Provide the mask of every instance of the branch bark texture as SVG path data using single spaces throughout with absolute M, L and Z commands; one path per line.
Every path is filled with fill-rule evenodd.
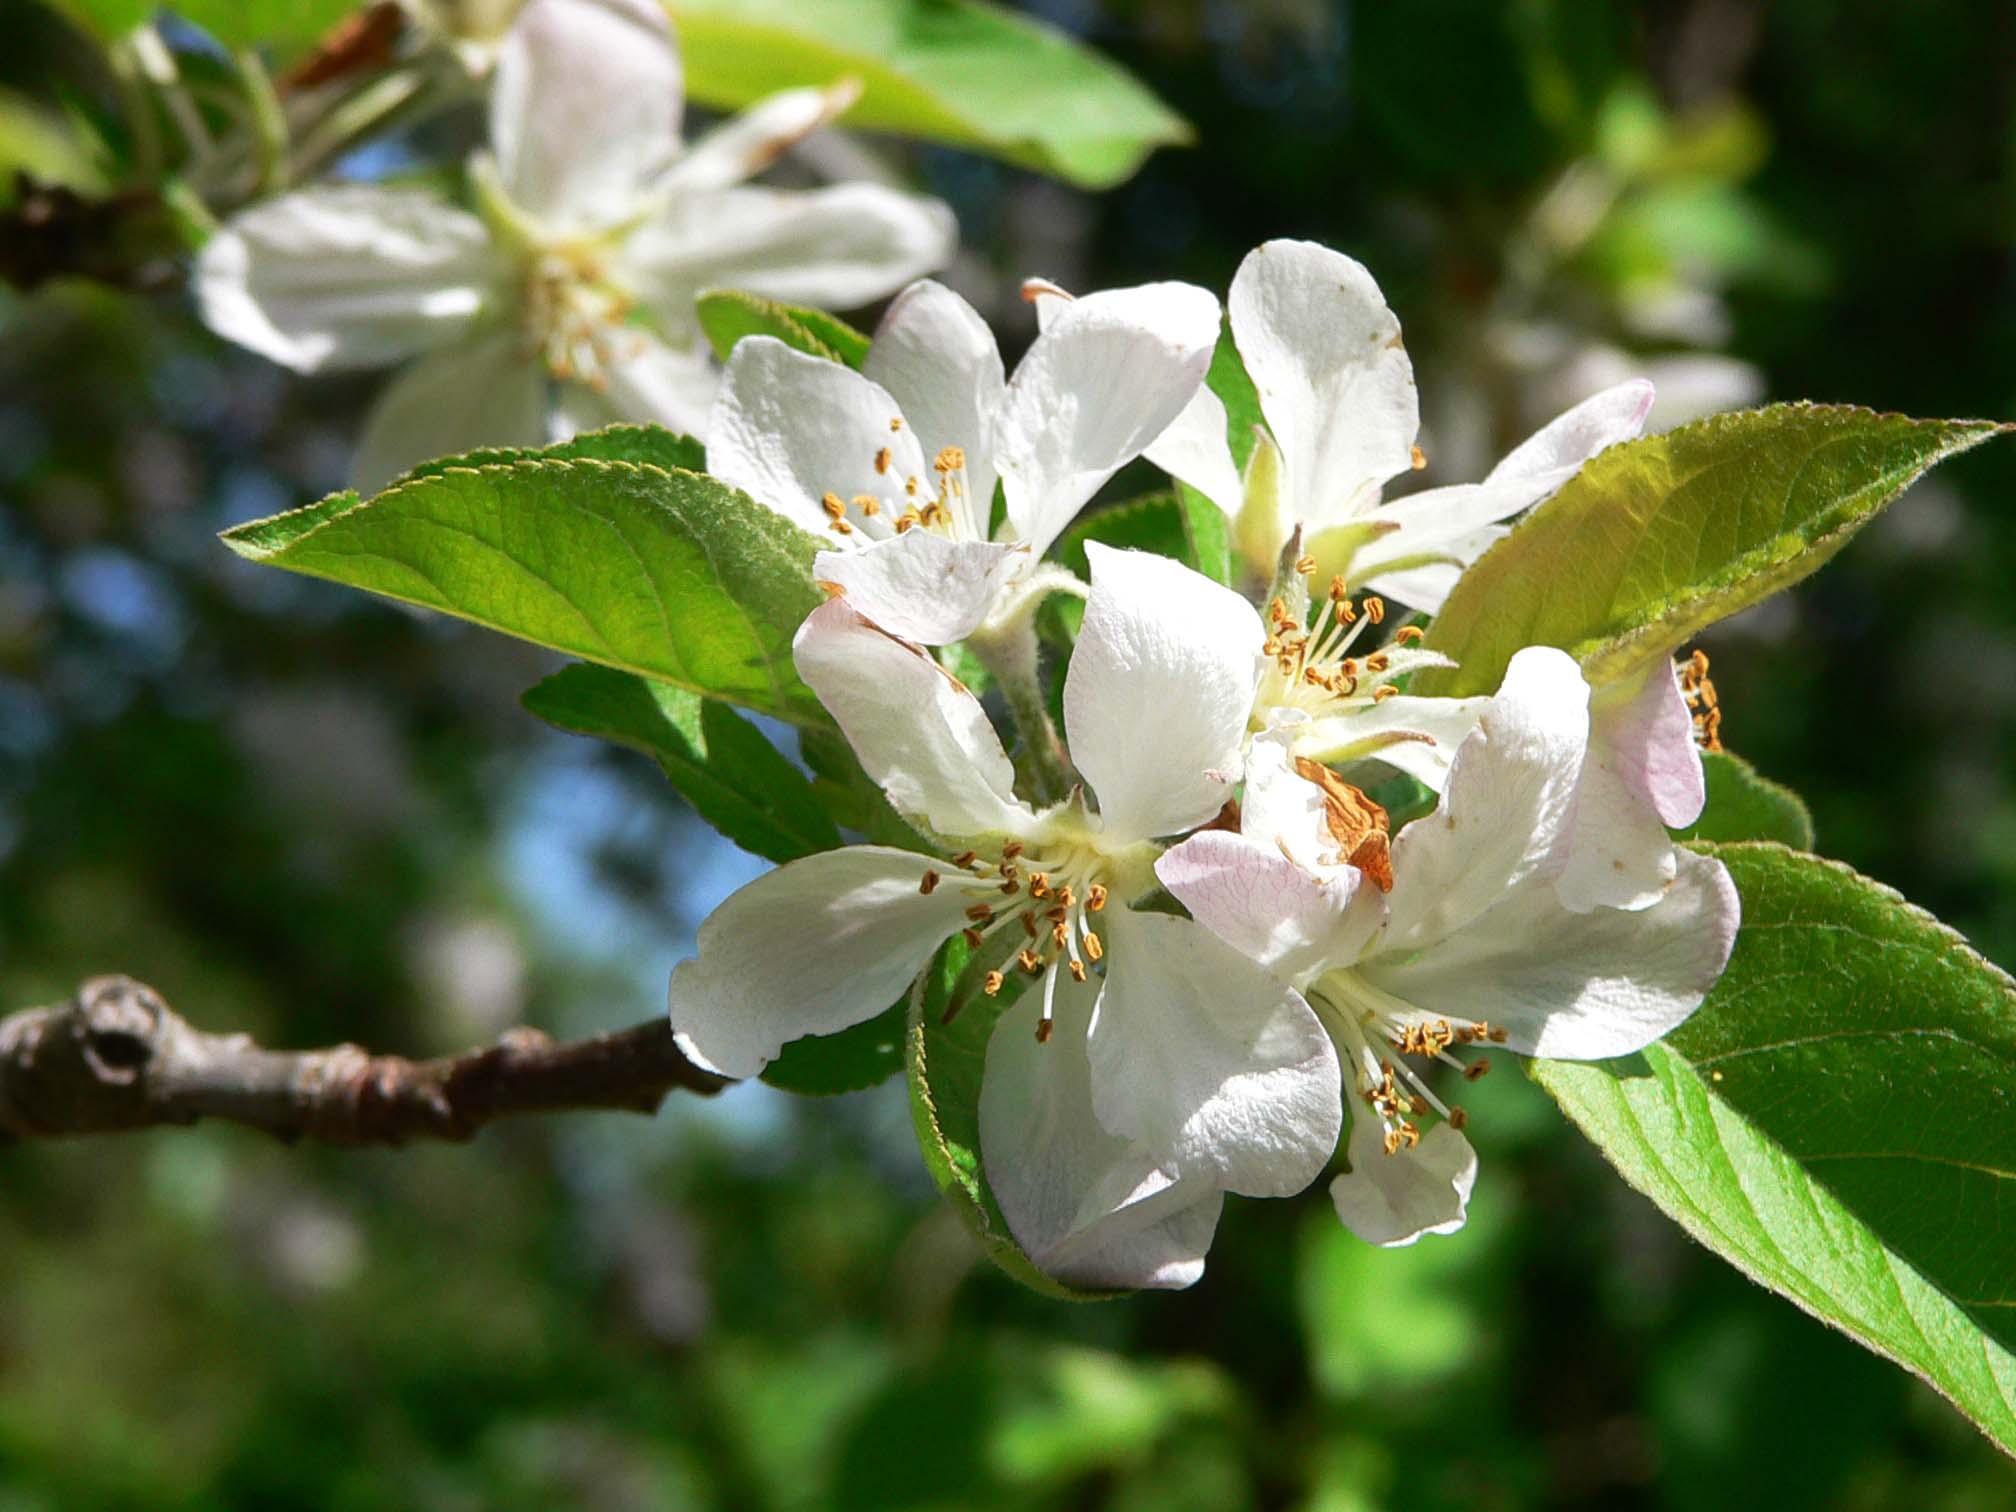
M 729 1082 L 693 1064 L 678 1050 L 667 1021 L 653 1021 L 622 1031 L 563 1044 L 529 1028 L 510 1031 L 496 1044 L 451 1057 L 419 1061 L 370 1054 L 355 1044 L 295 1053 L 262 1049 L 244 1035 L 214 1035 L 191 1027 L 153 988 L 121 975 L 87 980 L 69 1003 L 21 1012 L 0 1021 L 0 1143 L 32 1138 L 111 1133 L 215 1118 L 261 1130 L 286 1141 L 309 1140 L 344 1146 L 398 1145 L 422 1139 L 462 1141 L 493 1120 L 522 1114 L 575 1110 L 623 1110 L 652 1114 L 670 1091 L 715 1092 Z

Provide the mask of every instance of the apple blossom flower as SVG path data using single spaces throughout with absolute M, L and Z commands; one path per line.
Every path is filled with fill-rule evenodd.
M 944 205 L 861 182 L 793 193 L 741 184 L 853 102 L 853 84 L 780 93 L 686 148 L 681 142 L 682 69 L 661 7 L 649 0 L 529 0 L 504 38 L 491 83 L 489 148 L 471 161 L 476 214 L 424 189 L 358 183 L 308 188 L 258 204 L 232 219 L 199 255 L 194 284 L 205 321 L 223 336 L 303 373 L 416 360 L 378 398 L 352 467 L 359 486 L 375 487 L 417 461 L 482 445 L 530 445 L 622 418 L 696 433 L 704 424 L 717 382 L 692 309 L 704 288 L 731 284 L 782 299 L 851 306 L 880 296 L 947 258 L 955 230 Z
M 1240 830 L 1196 833 L 1158 859 L 1157 876 L 1198 921 L 1303 994 L 1333 1037 L 1359 1096 L 1348 1146 L 1350 1168 L 1330 1188 L 1341 1220 L 1368 1242 L 1393 1246 L 1461 1226 L 1476 1170 L 1463 1108 L 1442 1101 L 1422 1073 L 1431 1062 L 1459 1068 L 1456 1047 L 1502 1045 L 1519 1054 L 1588 1060 L 1631 1054 L 1687 1020 L 1726 965 L 1738 922 L 1738 897 L 1721 862 L 1671 847 L 1675 870 L 1656 901 L 1638 910 L 1566 908 L 1555 891 L 1589 744 L 1589 689 L 1573 659 L 1552 648 L 1528 648 L 1514 656 L 1502 685 L 1456 753 L 1440 807 L 1387 838 L 1385 812 L 1333 773 L 1292 753 L 1279 735 L 1256 738 L 1249 754 Z M 1440 1118 L 1424 1134 L 1420 1120 L 1432 1110 Z
M 990 329 L 966 301 L 936 282 L 922 279 L 902 291 L 881 320 L 860 373 L 762 336 L 742 339 L 731 354 L 709 429 L 708 471 L 834 543 L 815 562 L 815 575 L 843 590 L 854 608 L 890 633 L 922 645 L 943 645 L 981 631 L 996 633 L 1037 595 L 1076 578 L 1035 570 L 1043 552 L 1106 480 L 1166 428 L 1203 381 L 1218 328 L 1219 304 L 1207 291 L 1177 282 L 1108 291 L 1079 301 L 1043 331 L 1009 377 Z M 1006 503 L 999 536 L 990 529 L 997 479 Z
M 1429 612 L 1438 609 L 1461 570 L 1504 533 L 1503 521 L 1551 495 L 1599 450 L 1638 434 L 1653 400 L 1649 383 L 1620 383 L 1567 411 L 1516 448 L 1478 484 L 1444 486 L 1382 503 L 1387 481 L 1426 464 L 1416 442 L 1419 397 L 1399 326 L 1368 270 L 1351 258 L 1314 243 L 1278 239 L 1263 244 L 1243 259 L 1226 302 L 1233 339 L 1254 383 L 1266 424 L 1242 477 L 1229 450 L 1226 407 L 1206 388 L 1145 455 L 1219 504 L 1233 521 L 1235 543 L 1255 571 L 1268 574 L 1298 524 L 1321 572 L 1343 574 L 1355 590 L 1372 589 Z
M 858 844 L 792 861 L 731 895 L 700 928 L 697 955 L 674 970 L 668 999 L 681 1048 L 726 1075 L 752 1075 L 792 1038 L 836 1032 L 876 1015 L 901 995 L 946 939 L 962 932 L 992 970 L 986 993 L 1027 985 L 993 1029 L 978 1110 L 985 1172 L 1018 1244 L 1049 1273 L 1082 1286 L 1182 1286 L 1198 1277 L 1223 1191 L 1281 1196 L 1303 1188 L 1327 1162 L 1341 1128 L 1340 1071 L 1329 1036 L 1297 992 L 1193 921 L 1137 907 L 1157 891 L 1159 841 L 1211 821 L 1233 792 L 1264 632 L 1243 598 L 1164 557 L 1091 545 L 1088 607 L 1064 686 L 1065 726 L 1084 791 L 1039 811 L 1014 794 L 1011 764 L 977 700 L 928 655 L 834 598 L 809 615 L 795 642 L 796 664 L 896 807 L 939 843 L 938 854 Z

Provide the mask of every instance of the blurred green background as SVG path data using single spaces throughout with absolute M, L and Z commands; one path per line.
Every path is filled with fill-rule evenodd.
M 980 1263 L 916 1164 L 900 1087 L 811 1103 L 752 1086 L 641 1120 L 594 1115 L 493 1130 L 472 1147 L 358 1155 L 285 1150 L 223 1128 L 0 1152 L 0 1512 L 79 1508 L 1433 1508 L 2001 1508 L 2016 1504 L 2016 1473 L 1927 1390 L 1734 1275 L 1622 1186 L 1530 1085 L 1501 1074 L 1474 1105 L 1483 1173 L 1468 1229 L 1390 1254 L 1351 1241 L 1323 1198 L 1229 1204 L 1206 1278 L 1191 1292 L 1082 1307 L 1038 1300 Z M 0 307 L 0 1007 L 52 1000 L 101 970 L 142 975 L 200 1024 L 294 1046 L 346 1039 L 407 1053 L 455 1049 L 521 1020 L 572 1033 L 647 1017 L 705 908 L 758 869 L 688 815 L 643 760 L 546 732 L 515 705 L 548 664 L 528 648 L 235 562 L 213 532 L 336 487 L 374 377 L 300 381 L 207 337 L 174 292 L 139 298 L 62 282 Z M 968 243 L 951 278 L 1024 342 L 1023 273 L 1082 287 L 1180 275 L 1222 290 L 1243 251 L 1268 235 L 1316 236 L 1369 263 L 1407 326 L 1424 396 L 1431 481 L 1464 480 L 1579 393 L 1640 370 L 1661 383 L 1661 422 L 1766 397 L 1851 401 L 1929 416 L 2016 412 L 2016 7 L 1984 0 L 1879 3 L 1061 0 L 1030 8 L 1129 65 L 1195 123 L 1201 140 L 1099 198 L 953 152 L 871 144 L 957 206 Z M 1731 745 L 1812 803 L 1822 848 L 1935 910 L 2005 967 L 2016 955 L 2016 450 L 1988 447 L 1922 483 L 1817 580 L 1722 627 L 1709 640 Z M 52 98 L 72 44 L 28 0 L 0 0 L 0 101 Z

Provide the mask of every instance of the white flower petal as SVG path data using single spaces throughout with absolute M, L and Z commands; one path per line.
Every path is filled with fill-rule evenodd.
M 1563 413 L 1508 454 L 1486 477 L 1486 485 L 1515 483 L 1539 486 L 1541 498 L 1555 491 L 1595 455 L 1611 445 L 1640 436 L 1656 399 L 1653 384 L 1638 378 L 1603 390 Z
M 829 308 L 851 308 L 881 297 L 948 261 L 956 241 L 956 223 L 943 203 L 865 183 L 848 183 L 807 191 L 736 188 L 682 195 L 670 203 L 662 217 L 645 223 L 624 245 L 623 262 L 643 302 L 668 318 L 681 318 L 703 288 L 741 288 L 778 300 Z
M 490 96 L 490 139 L 503 189 L 516 205 L 549 224 L 572 227 L 605 226 L 634 214 L 649 177 L 666 167 L 678 150 L 682 94 L 681 67 L 662 8 L 648 0 L 527 0 L 500 49 Z
M 1234 338 L 1258 392 L 1262 409 L 1287 465 L 1289 516 L 1318 528 L 1358 516 L 1377 502 L 1380 485 L 1412 467 L 1412 447 L 1419 425 L 1418 397 L 1397 321 L 1367 270 L 1355 260 L 1315 243 L 1281 240 L 1263 244 L 1244 259 L 1231 287 L 1228 306 Z
M 979 1105 L 982 1157 L 987 1178 L 1017 1243 L 1039 1267 L 1062 1281 L 1085 1288 L 1181 1288 L 1198 1280 L 1222 1204 L 1222 1191 L 1206 1182 L 1181 1180 L 1140 1146 L 1106 1132 L 1093 1115 L 1085 1035 L 1098 983 L 1079 984 L 1060 974 L 1055 987 L 1055 1027 L 1047 1044 L 1035 1040 L 1043 993 L 1034 987 L 1002 1015 L 990 1037 Z
M 1200 386 L 1173 423 L 1142 453 L 1149 462 L 1197 490 L 1221 508 L 1229 518 L 1237 516 L 1243 497 L 1243 482 L 1229 444 L 1227 411 L 1221 399 L 1207 386 Z
M 1004 366 L 994 335 L 970 304 L 934 280 L 921 280 L 904 289 L 890 305 L 876 331 L 862 371 L 892 394 L 916 432 L 926 460 L 934 460 L 945 447 L 960 447 L 966 455 L 967 493 L 949 505 L 960 518 L 960 533 L 973 541 L 987 539 L 997 476 L 993 460 L 993 425 L 1005 392 Z
M 708 472 L 819 535 L 835 540 L 820 500 L 830 491 L 846 502 L 864 494 L 882 502 L 881 520 L 893 520 L 905 505 L 905 482 L 915 479 L 927 500 L 932 481 L 915 435 L 892 397 L 878 385 L 840 364 L 801 353 L 770 336 L 750 336 L 737 343 L 730 357 L 707 428 Z M 878 455 L 888 452 L 887 467 L 877 468 Z
M 1358 1238 L 1384 1248 L 1413 1245 L 1423 1234 L 1448 1234 L 1462 1228 L 1477 1169 L 1476 1154 L 1463 1134 L 1444 1122 L 1436 1125 L 1413 1148 L 1385 1154 L 1381 1124 L 1366 1108 L 1354 1108 L 1348 1147 L 1351 1170 L 1333 1179 L 1330 1190 L 1340 1221 Z
M 926 896 L 919 887 L 930 858 L 887 847 L 851 846 L 795 860 L 756 879 L 729 897 L 700 926 L 696 955 L 675 967 L 669 989 L 670 1020 L 681 1041 L 722 1074 L 737 1078 L 755 1075 L 789 1040 L 837 1032 L 874 1016 L 899 999 L 942 941 L 962 926 L 968 898 L 955 887 L 942 887 Z
M 1605 686 L 1592 699 L 1590 744 L 1576 800 L 1568 862 L 1555 884 L 1562 902 L 1576 911 L 1599 906 L 1637 910 L 1657 900 L 1674 876 L 1675 855 L 1665 827 L 1683 828 L 1697 820 L 1705 803 L 1705 777 L 1689 711 L 1670 662 L 1661 657 L 1630 684 Z
M 1209 830 L 1192 836 L 1158 859 L 1156 876 L 1203 927 L 1284 982 L 1300 985 L 1332 963 L 1355 958 L 1355 945 L 1340 938 L 1356 897 L 1372 892 L 1357 869 L 1343 866 L 1324 878 L 1288 860 L 1279 850 L 1249 836 Z M 1369 936 L 1382 912 L 1373 900 L 1362 933 Z
M 1387 898 L 1390 920 L 1381 951 L 1415 950 L 1463 928 L 1525 879 L 1538 873 L 1562 852 L 1588 739 L 1588 688 L 1574 659 L 1554 648 L 1528 647 L 1514 655 L 1498 694 L 1481 710 L 1476 727 L 1456 751 L 1440 807 L 1404 827 L 1391 847 L 1395 886 Z
M 599 389 L 575 383 L 563 386 L 560 406 L 566 435 L 621 422 L 654 424 L 703 441 L 720 382 L 720 372 L 705 354 L 671 347 L 637 330 L 626 330 L 614 335 L 614 355 L 603 374 L 605 381 Z
M 1102 1126 L 1167 1158 L 1176 1173 L 1252 1196 L 1290 1195 L 1314 1180 L 1334 1149 L 1342 1121 L 1340 1068 L 1329 1036 L 1301 996 L 1192 921 L 1122 909 L 1108 912 L 1107 977 L 1088 1035 L 1093 1107 Z
M 888 538 L 862 550 L 819 553 L 814 565 L 815 578 L 843 587 L 848 605 L 889 633 L 920 645 L 939 646 L 963 639 L 986 619 L 1000 592 L 1031 561 L 1028 549 L 1008 543 L 950 540 L 932 531 L 917 529 Z
M 1722 862 L 1676 848 L 1676 876 L 1658 902 L 1636 912 L 1603 907 L 1576 913 L 1562 906 L 1545 877 L 1531 879 L 1465 928 L 1415 954 L 1361 961 L 1358 971 L 1375 985 L 1434 1017 L 1486 1020 L 1509 1031 L 1514 1053 L 1568 1059 L 1602 1059 L 1633 1053 L 1677 1027 L 1695 1011 L 1727 963 L 1741 913 L 1736 891 Z
M 350 185 L 308 189 L 266 201 L 236 216 L 206 244 L 196 263 L 192 282 L 203 319 L 218 334 L 300 372 L 379 365 L 456 340 L 481 308 L 499 271 L 488 233 L 478 219 L 425 192 Z
M 825 87 L 794 89 L 771 95 L 705 134 L 659 179 L 656 188 L 669 195 L 722 188 L 741 183 L 768 168 L 791 146 L 825 126 L 860 98 L 860 83 L 850 79 Z
M 1264 632 L 1254 608 L 1237 594 L 1166 557 L 1088 544 L 1092 587 L 1065 684 L 1064 709 L 1068 746 L 1075 765 L 1094 791 L 1107 835 L 1132 840 L 1181 833 L 1207 821 L 1222 807 L 1239 777 L 1243 739 L 1259 674 Z M 1144 742 L 1152 742 L 1153 759 L 1144 759 Z
M 1040 554 L 1106 480 L 1165 431 L 1194 396 L 1208 368 L 1221 321 L 1217 299 L 1204 290 L 1179 282 L 1100 292 L 1065 304 L 1045 326 L 1009 381 L 997 431 L 995 463 L 1003 478 L 1008 517 L 1014 533 Z
M 970 837 L 1024 833 L 1032 820 L 1028 810 L 1013 796 L 1013 768 L 977 699 L 929 657 L 871 624 L 838 598 L 809 614 L 794 640 L 794 658 L 801 676 L 838 721 L 864 768 L 883 788 L 897 808 L 945 837 Z
M 351 469 L 352 486 L 368 495 L 421 462 L 480 448 L 541 446 L 548 441 L 547 389 L 543 372 L 525 359 L 514 336 L 507 333 L 458 345 L 426 356 L 395 377 L 376 399 L 359 441 Z

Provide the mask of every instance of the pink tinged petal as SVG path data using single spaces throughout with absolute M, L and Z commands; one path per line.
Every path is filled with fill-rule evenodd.
M 1042 992 L 1032 988 L 1001 1016 L 990 1038 L 978 1109 L 984 1172 L 1017 1243 L 1041 1269 L 1060 1280 L 1086 1289 L 1187 1287 L 1200 1278 L 1222 1203 L 1222 1191 L 1205 1181 L 1182 1181 L 1143 1147 L 1106 1132 L 1093 1114 L 1085 1035 L 1098 983 L 1077 984 L 1061 974 L 1056 985 L 1054 1031 L 1046 1044 L 1036 1039 Z
M 1284 982 L 1297 985 L 1312 979 L 1333 963 L 1348 964 L 1356 952 L 1343 935 L 1354 898 L 1367 891 L 1356 868 L 1341 868 L 1324 879 L 1286 859 L 1278 850 L 1252 838 L 1222 831 L 1205 831 L 1164 853 L 1155 866 L 1158 878 L 1197 921 L 1231 947 Z M 1375 903 L 1369 915 L 1373 928 L 1380 913 Z
M 700 927 L 696 955 L 675 967 L 668 992 L 671 1021 L 680 1043 L 726 1077 L 753 1076 L 793 1039 L 837 1032 L 878 1014 L 899 999 L 942 941 L 961 927 L 969 898 L 955 886 L 919 891 L 930 858 L 887 847 L 851 846 L 793 861 L 752 881 L 723 902 Z
M 987 538 L 997 475 L 993 460 L 992 425 L 1007 387 L 1003 363 L 994 335 L 970 304 L 936 281 L 922 280 L 909 286 L 893 300 L 877 329 L 862 370 L 895 398 L 915 430 L 927 460 L 934 460 L 945 447 L 959 447 L 965 454 L 967 493 L 955 506 L 964 536 L 977 540 Z
M 194 268 L 193 285 L 203 319 L 219 335 L 300 372 L 380 365 L 437 347 L 460 336 L 483 305 L 500 273 L 487 231 L 478 219 L 424 192 L 353 185 L 310 189 L 274 198 L 237 215 L 204 248 Z
M 1287 493 L 1290 517 L 1318 526 L 1339 523 L 1372 507 L 1385 480 L 1409 470 L 1420 416 L 1411 363 L 1401 342 L 1400 327 L 1368 270 L 1352 259 L 1314 243 L 1282 240 L 1263 244 L 1244 259 L 1230 289 L 1228 308 L 1235 342 L 1258 391 L 1264 415 L 1287 465 Z
M 1203 494 L 1230 517 L 1237 514 L 1243 499 L 1243 481 L 1229 445 L 1227 412 L 1221 399 L 1207 386 L 1200 387 L 1172 424 L 1142 453 L 1149 462 Z
M 374 403 L 352 460 L 352 485 L 365 495 L 376 491 L 400 474 L 425 461 L 485 447 L 537 447 L 548 441 L 548 392 L 544 372 L 526 359 L 513 336 L 503 335 L 455 346 L 423 358 L 393 379 Z
M 1264 632 L 1257 614 L 1241 596 L 1163 556 L 1088 544 L 1092 589 L 1064 688 L 1065 725 L 1072 759 L 1094 792 L 1107 835 L 1125 841 L 1181 833 L 1208 821 L 1222 806 L 1239 777 L 1244 736 L 1259 675 Z
M 1055 312 L 1010 379 L 996 437 L 996 464 L 1001 474 L 1012 531 L 1040 554 L 1105 481 L 1157 439 L 1177 417 L 1202 384 L 1218 334 L 1220 315 L 1217 299 L 1204 290 L 1180 283 L 1162 283 L 1103 292 L 1070 301 Z
M 1657 900 L 1674 876 L 1675 854 L 1666 831 L 1694 823 L 1705 804 L 1705 777 L 1689 711 L 1670 663 L 1662 657 L 1639 676 L 1636 687 L 1614 684 L 1598 691 L 1592 701 L 1590 746 L 1577 796 L 1568 863 L 1555 885 L 1562 902 L 1576 911 L 1601 906 L 1638 910 Z
M 1351 1169 L 1333 1180 L 1329 1189 L 1340 1220 L 1357 1238 L 1382 1247 L 1405 1247 L 1425 1234 L 1451 1234 L 1463 1226 L 1477 1170 L 1476 1154 L 1464 1135 L 1446 1123 L 1436 1124 L 1416 1146 L 1385 1154 L 1382 1125 L 1368 1108 L 1355 1106 L 1348 1146 Z
M 680 63 L 662 9 L 648 0 L 529 0 L 517 17 L 499 52 L 490 98 L 490 138 L 503 189 L 515 204 L 545 222 L 575 227 L 608 225 L 633 214 L 648 178 L 669 164 L 678 149 L 683 90 Z
M 852 308 L 882 297 L 948 262 L 956 243 L 957 224 L 943 203 L 864 182 L 803 191 L 737 188 L 680 195 L 628 239 L 622 254 L 625 270 L 642 301 L 666 319 L 684 318 L 698 292 L 711 288 L 740 288 L 778 300 L 829 308 Z
M 1610 446 L 1642 435 L 1656 396 L 1651 382 L 1638 378 L 1608 388 L 1572 407 L 1526 440 L 1498 464 L 1486 478 L 1486 486 L 1513 483 L 1539 486 L 1541 498 L 1557 489 L 1594 456 Z
M 1013 793 L 1013 769 L 979 702 L 930 657 L 871 624 L 841 599 L 831 600 L 808 615 L 793 644 L 797 670 L 837 720 L 861 762 L 897 808 L 947 838 L 1024 833 L 1032 818 Z
M 814 560 L 814 577 L 844 588 L 848 605 L 890 634 L 921 645 L 940 646 L 965 638 L 985 620 L 1002 590 L 1031 561 L 1027 548 L 1007 543 L 950 540 L 932 531 L 915 529 L 856 551 L 821 552 Z
M 1192 921 L 1122 909 L 1109 912 L 1106 979 L 1088 1034 L 1093 1108 L 1101 1126 L 1156 1153 L 1179 1175 L 1252 1196 L 1291 1195 L 1316 1177 L 1334 1149 L 1342 1121 L 1340 1070 L 1330 1038 L 1301 996 Z
M 1498 694 L 1481 710 L 1476 728 L 1456 751 L 1440 807 L 1405 827 L 1392 844 L 1395 885 L 1388 897 L 1390 923 L 1381 950 L 1416 950 L 1465 927 L 1525 880 L 1555 866 L 1564 849 L 1587 744 L 1589 691 L 1577 664 L 1562 651 L 1531 646 L 1514 655 Z
M 858 100 L 861 90 L 858 81 L 848 80 L 823 88 L 799 88 L 771 95 L 702 136 L 654 185 L 667 194 L 723 188 L 740 183 L 767 169 L 792 145 L 824 127 Z
M 1577 913 L 1564 908 L 1543 877 L 1528 882 L 1468 926 L 1412 956 L 1381 957 L 1359 965 L 1365 979 L 1432 1016 L 1485 1020 L 1510 1032 L 1509 1047 L 1515 1053 L 1576 1060 L 1602 1059 L 1634 1053 L 1679 1026 L 1696 1010 L 1726 965 L 1740 918 L 1740 903 L 1726 868 L 1718 861 L 1676 848 L 1674 879 L 1657 902 L 1636 912 L 1603 907 Z
M 1637 690 L 1605 688 L 1592 701 L 1592 747 L 1600 747 L 1630 791 L 1647 800 L 1665 826 L 1682 829 L 1698 821 L 1706 800 L 1705 773 L 1688 706 L 1671 663 L 1662 658 L 1646 671 Z
M 703 441 L 720 382 L 720 371 L 701 353 L 673 348 L 637 330 L 626 329 L 612 334 L 612 359 L 603 373 L 605 381 L 598 389 L 572 382 L 562 389 L 561 408 L 566 436 L 615 423 L 654 424 Z
M 731 353 L 707 428 L 708 472 L 827 540 L 839 541 L 821 501 L 828 492 L 847 502 L 864 495 L 878 500 L 878 520 L 885 529 L 908 503 L 905 481 L 918 479 L 918 502 L 929 501 L 932 481 L 915 435 L 892 397 L 877 384 L 838 363 L 801 353 L 774 338 L 754 335 L 739 342 Z M 859 510 L 850 514 L 858 532 L 862 525 Z

